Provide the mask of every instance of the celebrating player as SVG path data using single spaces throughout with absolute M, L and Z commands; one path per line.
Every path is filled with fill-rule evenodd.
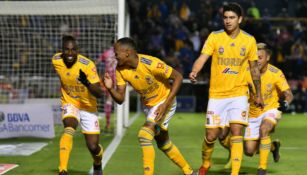
M 61 81 L 61 91 L 62 95 L 61 99 L 62 107 L 62 118 L 64 126 L 64 132 L 60 140 L 60 162 L 59 169 L 60 175 L 66 175 L 68 162 L 73 143 L 73 136 L 80 121 L 83 135 L 84 134 L 87 146 L 93 158 L 94 175 L 102 175 L 101 159 L 102 160 L 103 149 L 101 145 L 99 145 L 99 135 L 100 131 L 99 124 L 96 112 L 97 112 L 97 106 L 96 97 L 101 97 L 102 93 L 103 93 L 100 86 L 100 80 L 96 70 L 95 64 L 89 59 L 79 54 L 77 44 L 75 38 L 71 36 L 64 36 L 62 40 L 62 53 L 57 53 L 53 56 L 52 61 L 54 67 Z
M 116 75 L 117 85 L 115 90 L 110 74 L 106 73 L 104 77 L 104 83 L 106 87 L 115 101 L 120 104 L 124 101 L 127 82 L 141 95 L 142 101 L 145 107 L 146 121 L 139 131 L 138 136 L 139 141 L 143 154 L 143 167 L 144 175 L 153 175 L 154 169 L 155 152 L 152 143 L 154 139 L 155 139 L 160 150 L 161 150 L 176 164 L 180 167 L 185 175 L 191 175 L 193 172 L 191 168 L 179 151 L 169 138 L 168 129 L 169 123 L 175 112 L 176 106 L 176 94 L 181 84 L 182 79 L 182 75 L 159 59 L 148 55 L 138 54 L 135 42 L 130 38 L 121 38 L 115 43 L 114 48 L 116 58 L 118 62 L 116 69 Z M 172 86 L 168 81 L 173 79 Z
M 258 169 L 258 175 L 265 175 L 267 170 L 267 165 L 268 155 L 270 151 L 273 153 L 273 158 L 276 163 L 279 159 L 279 151 L 280 143 L 277 141 L 271 142 L 270 133 L 272 133 L 281 117 L 281 112 L 277 109 L 286 110 L 293 98 L 293 96 L 289 86 L 282 71 L 270 64 L 269 62 L 272 52 L 265 43 L 257 43 L 258 51 L 258 63 L 261 75 L 261 89 L 262 95 L 264 102 L 264 109 L 258 108 L 255 104 L 255 90 L 251 81 L 249 77 L 249 81 L 251 92 L 250 104 L 249 117 L 249 124 L 246 129 L 244 138 L 245 154 L 249 156 L 253 156 L 259 150 L 260 157 Z M 280 95 L 284 100 L 279 100 Z
M 223 7 L 223 12 L 224 30 L 212 32 L 207 39 L 203 47 L 201 54 L 194 64 L 189 77 L 192 82 L 196 82 L 196 76 L 211 55 L 212 57 L 211 73 L 210 82 L 209 99 L 206 117 L 206 135 L 204 139 L 202 151 L 202 159 L 203 161 L 198 173 L 202 175 L 206 174 L 211 165 L 211 156 L 213 152 L 214 143 L 218 136 L 222 133 L 222 129 L 229 122 L 231 134 L 231 147 L 232 175 L 238 175 L 240 169 L 243 153 L 243 130 L 248 122 L 248 100 L 247 96 L 248 88 L 246 80 L 247 69 L 249 64 L 252 76 L 256 89 L 256 97 L 255 102 L 257 107 L 263 107 L 263 102 L 260 87 L 260 75 L 257 63 L 257 47 L 254 37 L 240 29 L 239 25 L 242 20 L 242 9 L 238 3 L 229 3 Z

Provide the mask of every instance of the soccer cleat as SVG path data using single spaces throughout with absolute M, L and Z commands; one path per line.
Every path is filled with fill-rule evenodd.
M 279 161 L 280 157 L 279 149 L 280 149 L 281 144 L 279 140 L 276 140 L 271 143 L 273 144 L 275 148 L 272 152 L 273 158 L 275 163 L 276 162 L 277 163 Z
M 196 175 L 206 175 L 209 169 L 210 168 L 200 167 L 198 171 L 198 174 Z
M 68 175 L 68 173 L 67 172 L 63 170 L 64 171 L 59 172 L 59 175 Z
M 259 168 L 258 171 L 257 175 L 266 175 L 267 173 L 268 172 L 264 169 Z
M 99 165 L 93 165 L 93 175 L 103 175 L 102 167 L 101 164 Z

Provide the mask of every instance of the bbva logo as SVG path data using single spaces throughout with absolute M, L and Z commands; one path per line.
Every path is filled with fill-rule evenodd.
M 30 122 L 30 118 L 28 114 L 29 113 L 9 113 L 8 112 L 7 117 L 8 122 Z

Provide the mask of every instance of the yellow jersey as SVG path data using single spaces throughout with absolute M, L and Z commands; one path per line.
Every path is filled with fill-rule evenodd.
M 52 59 L 52 63 L 60 79 L 61 83 L 61 95 L 62 93 L 61 100 L 62 106 L 66 104 L 72 104 L 79 109 L 91 112 L 97 112 L 97 101 L 95 96 L 91 94 L 89 90 L 82 83 L 78 81 L 79 73 L 80 68 L 86 75 L 90 83 L 96 83 L 100 81 L 95 65 L 91 60 L 79 54 L 76 62 L 71 68 L 67 68 L 63 61 L 61 54 L 63 53 L 56 53 Z
M 125 67 L 116 67 L 116 75 L 117 85 L 125 85 L 127 81 L 134 89 L 137 92 L 141 95 L 141 99 L 144 105 L 150 107 L 154 106 L 160 102 L 166 99 L 170 92 L 171 87 L 168 80 L 171 74 L 173 69 L 165 63 L 159 59 L 148 55 L 138 54 L 138 64 L 136 69 L 132 69 Z
M 211 33 L 207 39 L 202 49 L 201 53 L 207 55 L 212 56 L 211 73 L 210 81 L 209 98 L 227 98 L 241 96 L 247 96 L 248 92 L 247 81 L 246 83 L 245 75 L 247 72 L 248 65 L 248 61 L 258 60 L 257 53 L 257 48 L 256 41 L 253 36 L 250 35 L 242 30 L 241 29 L 239 33 L 235 38 L 231 38 L 224 30 L 220 30 Z
M 261 93 L 264 103 L 264 109 L 255 106 L 254 102 L 255 98 L 254 99 L 255 93 L 255 88 L 253 84 L 251 76 L 248 77 L 248 83 L 252 85 L 252 90 L 250 93 L 251 96 L 249 100 L 250 105 L 249 112 L 249 117 L 254 118 L 258 117 L 259 116 L 263 113 L 271 109 L 274 109 L 279 107 L 279 93 L 287 90 L 290 89 L 290 88 L 284 75 L 282 71 L 274 66 L 270 64 L 269 64 L 267 68 L 266 72 L 261 75 Z

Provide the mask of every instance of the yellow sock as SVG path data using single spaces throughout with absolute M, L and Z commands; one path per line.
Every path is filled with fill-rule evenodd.
M 231 152 L 232 168 L 231 175 L 238 175 L 240 170 L 241 164 L 243 153 L 243 137 L 241 136 L 232 136 L 231 139 Z
M 271 141 L 270 136 L 262 138 L 260 140 L 260 151 L 259 156 L 260 154 L 259 167 L 257 168 L 266 169 L 267 169 L 267 166 L 268 156 L 270 152 L 271 146 Z
M 185 175 L 186 174 L 192 174 L 193 170 L 184 158 L 176 146 L 170 141 L 169 141 L 164 144 L 164 145 L 158 147 L 173 161 L 173 162 L 181 168 Z
M 214 150 L 214 143 L 215 143 L 214 141 L 212 142 L 207 141 L 206 137 L 205 137 L 203 142 L 202 149 L 202 167 L 209 168 L 211 165 L 211 157 Z
M 225 148 L 229 150 L 230 150 L 230 135 L 228 134 L 223 140 L 219 140 L 221 145 Z
M 143 161 L 144 175 L 153 175 L 154 173 L 154 166 L 155 152 L 152 143 L 154 136 L 154 132 L 148 128 L 146 127 L 142 127 L 139 132 L 138 135 L 139 142 L 142 149 L 143 155 Z
M 73 136 L 75 131 L 74 128 L 70 127 L 66 127 L 65 129 L 64 127 L 64 132 L 62 136 L 61 135 L 60 144 L 60 159 L 59 170 L 60 172 L 64 170 L 65 171 L 67 171 L 68 161 L 69 161 L 70 153 L 72 149 L 73 141 Z
M 103 154 L 103 149 L 101 145 L 99 143 L 100 150 L 98 154 L 96 155 L 92 155 L 94 161 L 94 165 L 101 165 L 101 162 Z

